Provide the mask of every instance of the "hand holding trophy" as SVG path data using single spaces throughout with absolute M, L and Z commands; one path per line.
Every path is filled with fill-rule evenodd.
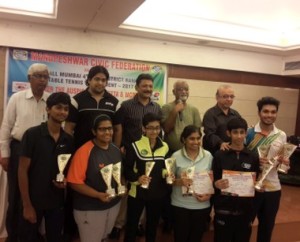
M 145 175 L 149 177 L 150 174 L 155 164 L 155 162 L 153 161 L 148 161 L 150 162 L 146 162 L 145 171 Z M 149 188 L 149 182 L 145 183 L 144 182 L 141 186 L 142 188 L 147 189 Z
M 60 154 L 59 156 L 58 154 L 57 160 L 59 172 L 56 177 L 56 182 L 60 183 L 64 182 L 64 175 L 63 173 L 66 166 L 71 156 L 71 154 Z
M 288 160 L 297 147 L 296 145 L 289 143 L 287 143 L 283 145 L 282 157 L 284 160 Z M 290 167 L 289 165 L 282 163 L 280 163 L 277 169 L 278 171 L 278 172 L 282 173 L 287 174 L 288 171 Z
M 113 167 L 112 174 L 118 186 L 118 195 L 120 196 L 125 194 L 126 193 L 126 189 L 124 185 L 122 185 L 121 180 L 121 162 L 119 162 L 113 165 Z
M 185 172 L 186 178 L 193 180 L 195 172 L 195 166 L 191 166 L 186 169 L 186 174 Z M 183 191 L 183 195 L 186 196 L 192 196 L 194 193 L 193 185 L 191 185 L 184 187 L 185 189 Z
M 166 180 L 167 184 L 173 184 L 173 173 L 174 175 L 173 171 L 175 163 L 175 160 L 176 162 L 175 158 L 168 158 L 166 159 L 165 160 L 165 164 L 167 172 L 167 175 Z
M 255 189 L 259 190 L 263 190 L 263 183 L 266 178 L 270 172 L 273 168 L 277 167 L 278 163 L 279 155 L 283 147 L 273 143 L 270 145 L 262 145 L 258 147 L 258 153 L 260 158 L 266 158 L 268 159 L 268 163 L 264 164 L 262 167 L 262 171 L 261 175 L 259 179 L 255 184 Z
M 111 187 L 112 172 L 113 168 L 113 164 L 110 164 L 100 169 L 100 174 L 101 174 L 104 181 L 107 186 L 107 188 L 106 193 L 109 194 L 109 198 L 114 198 L 116 196 L 115 191 L 116 190 Z

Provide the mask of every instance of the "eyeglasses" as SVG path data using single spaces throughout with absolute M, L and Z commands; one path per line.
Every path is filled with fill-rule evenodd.
M 98 127 L 98 129 L 97 130 L 103 133 L 107 131 L 110 132 L 114 131 L 113 130 L 113 127 Z
M 181 92 L 184 91 L 188 92 L 189 90 L 189 88 L 176 88 L 176 92 L 177 91 Z
M 147 130 L 152 132 L 157 131 L 155 132 L 160 132 L 161 128 L 162 127 L 156 127 L 148 126 L 150 127 L 145 127 L 146 129 Z
M 37 74 L 32 74 L 34 75 L 30 75 L 37 79 L 42 79 L 43 78 L 47 80 L 49 79 L 49 75 Z
M 223 96 L 218 96 L 221 97 L 223 99 L 233 99 L 236 97 L 233 95 L 221 95 Z
M 94 77 L 93 80 L 98 81 L 106 82 L 107 80 L 107 78 Z

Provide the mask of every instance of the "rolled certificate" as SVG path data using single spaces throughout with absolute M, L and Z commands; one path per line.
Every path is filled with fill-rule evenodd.
M 296 145 L 289 143 L 287 143 L 283 145 L 283 150 L 282 155 L 284 159 L 289 159 L 289 158 L 295 150 L 297 147 Z M 282 163 L 280 163 L 277 169 L 279 171 L 277 172 L 285 173 L 285 175 L 288 171 L 290 167 L 289 166 Z
M 191 166 L 186 169 L 186 176 L 188 179 L 192 179 L 193 181 L 195 172 L 195 166 Z M 192 196 L 194 193 L 193 185 L 191 185 L 187 187 L 182 187 L 186 189 L 183 190 L 183 195 L 186 196 Z
M 148 161 L 150 162 L 146 162 L 145 171 L 145 175 L 148 176 L 149 176 L 155 164 L 155 162 L 153 161 Z M 142 188 L 147 189 L 149 188 L 149 182 L 145 183 L 141 185 Z
M 63 173 L 66 166 L 71 156 L 71 154 L 60 154 L 59 156 L 58 154 L 57 160 L 59 172 L 56 177 L 56 182 L 63 182 L 64 180 L 64 175 Z
M 104 181 L 107 187 L 106 193 L 109 194 L 109 197 L 112 198 L 116 196 L 115 191 L 116 190 L 112 188 L 111 185 L 112 176 L 113 164 L 110 164 L 100 169 L 100 174 L 101 174 Z
M 167 172 L 167 175 L 166 180 L 167 184 L 173 184 L 173 181 L 172 176 L 175 163 L 176 159 L 172 157 L 173 158 L 169 158 L 165 159 L 165 164 Z
M 122 195 L 126 193 L 126 188 L 121 183 L 121 162 L 119 162 L 115 164 L 114 163 L 112 173 L 113 177 L 116 182 L 118 186 L 118 195 Z

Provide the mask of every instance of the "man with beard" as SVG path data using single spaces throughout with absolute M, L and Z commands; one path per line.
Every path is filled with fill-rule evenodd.
M 37 125 L 47 120 L 46 103 L 49 93 L 44 91 L 48 83 L 49 77 L 49 72 L 48 68 L 45 64 L 35 63 L 30 66 L 28 70 L 28 78 L 31 88 L 14 93 L 10 98 L 5 111 L 0 132 L 1 158 L 1 164 L 3 169 L 7 171 L 8 181 L 8 207 L 6 221 L 6 227 L 8 235 L 7 242 L 14 242 L 18 241 L 18 222 L 19 218 L 20 196 L 18 185 L 18 170 L 19 158 L 21 147 L 21 142 L 24 132 L 29 128 Z
M 128 149 L 132 144 L 134 142 L 138 140 L 142 137 L 142 120 L 145 114 L 150 113 L 150 112 L 161 116 L 161 109 L 159 105 L 151 100 L 153 89 L 153 77 L 149 74 L 144 73 L 137 76 L 135 88 L 137 92 L 135 96 L 131 99 L 127 100 L 122 103 L 120 108 L 116 113 L 114 124 L 115 131 L 114 136 L 114 141 L 117 146 L 122 147 L 123 151 Z M 122 228 L 126 222 L 126 209 L 127 205 L 126 203 L 127 197 L 123 197 L 121 203 L 121 207 L 113 229 L 110 235 L 110 239 L 118 239 L 120 236 L 120 232 Z
M 273 167 L 263 182 L 263 190 L 255 192 L 254 206 L 255 212 L 253 220 L 257 216 L 259 224 L 258 223 L 257 238 L 257 242 L 270 242 L 276 218 L 280 203 L 281 191 L 281 187 L 278 175 L 277 168 Z M 249 129 L 247 133 L 246 142 L 248 149 L 257 152 L 257 148 L 261 145 L 273 145 L 276 147 L 280 147 L 285 144 L 287 138 L 285 132 L 277 128 L 274 124 L 276 120 L 280 102 L 276 99 L 272 97 L 262 97 L 257 103 L 258 113 L 260 120 L 254 127 Z M 288 166 L 290 161 L 280 157 L 279 162 Z M 268 158 L 260 158 L 260 165 L 268 164 Z
M 205 136 L 203 138 L 203 145 L 204 149 L 209 150 L 213 156 L 218 149 L 225 150 L 229 150 L 229 144 L 230 138 L 226 135 L 227 124 L 230 120 L 237 117 L 241 117 L 239 113 L 235 110 L 231 108 L 234 98 L 235 98 L 234 91 L 231 86 L 227 85 L 222 85 L 217 89 L 216 96 L 217 104 L 213 107 L 207 110 L 203 118 L 203 124 Z
M 165 134 L 164 140 L 169 146 L 169 154 L 171 155 L 176 151 L 182 148 L 183 144 L 180 141 L 180 137 L 183 130 L 187 125 L 194 125 L 201 128 L 201 120 L 199 112 L 197 108 L 187 103 L 187 100 L 189 96 L 189 87 L 186 81 L 178 81 L 174 83 L 173 89 L 173 93 L 175 97 L 175 101 L 165 104 L 162 108 L 162 124 Z

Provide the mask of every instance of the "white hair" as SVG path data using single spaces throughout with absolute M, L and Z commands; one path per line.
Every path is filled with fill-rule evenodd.
M 49 72 L 48 66 L 44 64 L 40 63 L 35 63 L 31 65 L 28 70 L 28 75 L 31 75 L 35 73 L 36 72 L 41 72 L 45 71 Z

